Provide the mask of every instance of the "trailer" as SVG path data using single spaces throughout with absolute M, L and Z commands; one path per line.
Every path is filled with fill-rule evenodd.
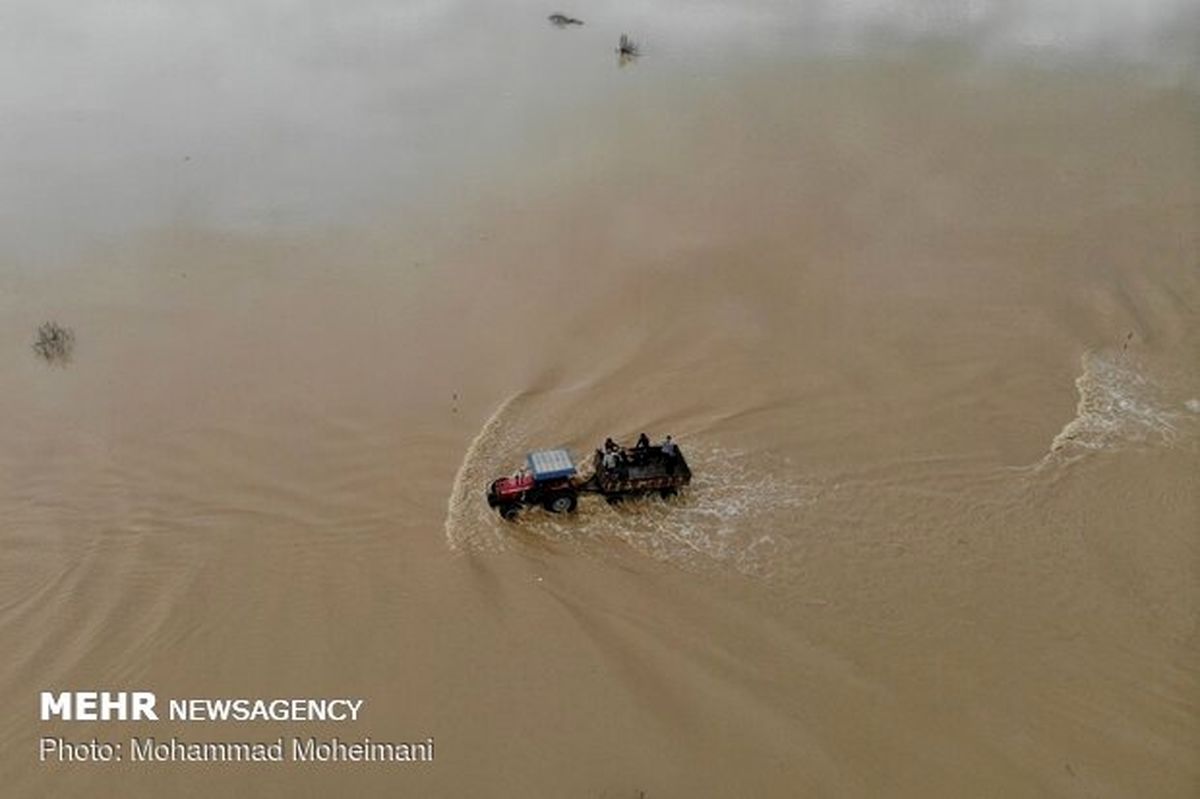
M 690 482 L 692 473 L 682 452 L 676 445 L 658 446 L 647 444 L 630 448 L 618 447 L 607 452 L 597 449 L 590 461 L 590 472 L 586 477 L 580 474 L 568 450 L 562 448 L 532 452 L 527 455 L 526 466 L 511 476 L 494 479 L 488 486 L 486 502 L 506 520 L 514 521 L 524 508 L 539 506 L 552 513 L 571 513 L 577 509 L 579 497 L 585 494 L 599 495 L 612 505 L 628 499 L 656 493 L 667 500 Z

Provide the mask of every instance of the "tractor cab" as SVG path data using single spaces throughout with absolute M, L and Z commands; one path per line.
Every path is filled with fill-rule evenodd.
M 568 451 L 565 448 L 532 452 L 527 455 L 528 471 L 534 483 L 543 483 L 573 478 L 576 474 L 576 469 Z

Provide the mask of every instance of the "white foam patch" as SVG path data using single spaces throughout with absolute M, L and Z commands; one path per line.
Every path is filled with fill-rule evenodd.
M 1083 372 L 1076 381 L 1079 397 L 1076 415 L 1052 441 L 1051 453 L 1077 454 L 1084 451 L 1115 448 L 1133 444 L 1171 443 L 1176 438 L 1178 414 L 1170 410 L 1159 386 L 1139 371 L 1134 360 L 1123 355 L 1088 353 L 1082 358 Z

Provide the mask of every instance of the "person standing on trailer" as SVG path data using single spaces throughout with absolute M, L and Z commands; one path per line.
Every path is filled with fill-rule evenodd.
M 673 476 L 678 459 L 678 448 L 670 435 L 667 435 L 660 448 L 665 458 L 667 474 Z

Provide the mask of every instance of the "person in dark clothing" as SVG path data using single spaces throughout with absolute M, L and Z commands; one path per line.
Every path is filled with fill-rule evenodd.
M 625 449 L 619 449 L 613 454 L 615 470 L 619 480 L 624 481 L 629 480 L 630 455 Z
M 631 459 L 633 464 L 639 466 L 644 465 L 649 461 L 650 445 L 650 441 L 648 437 L 645 433 L 641 433 L 638 438 Z
M 665 460 L 666 470 L 668 475 L 674 475 L 678 459 L 678 450 L 677 445 L 673 442 L 672 438 L 669 434 L 665 439 L 660 448 Z
M 604 448 L 606 452 L 614 452 L 619 451 L 620 447 L 616 443 L 611 437 L 607 437 L 604 443 Z

